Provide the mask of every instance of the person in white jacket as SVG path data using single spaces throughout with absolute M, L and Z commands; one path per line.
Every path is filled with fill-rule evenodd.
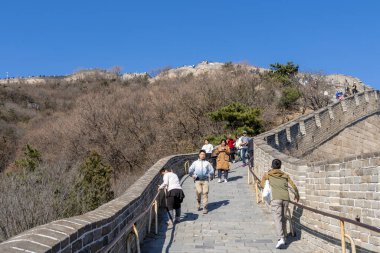
M 189 169 L 189 175 L 193 178 L 195 183 L 197 203 L 197 208 L 199 212 L 201 209 L 201 195 L 203 195 L 203 213 L 206 214 L 208 213 L 208 199 L 209 185 L 209 181 L 213 179 L 214 172 L 214 168 L 212 166 L 209 162 L 205 160 L 206 156 L 205 150 L 199 150 L 199 159 L 193 162 Z
M 158 190 L 167 189 L 166 196 L 169 220 L 168 221 L 168 225 L 173 225 L 173 219 L 176 223 L 180 221 L 181 209 L 181 204 L 185 196 L 182 189 L 178 176 L 174 173 L 165 168 L 164 168 L 160 170 L 160 174 L 163 175 L 163 183 L 160 185 Z M 174 209 L 175 211 L 175 220 L 174 217 Z
M 241 158 L 241 152 L 242 146 L 241 148 L 242 140 L 242 136 L 240 137 L 236 136 L 235 148 L 237 149 L 237 154 L 241 161 L 242 156 Z
M 214 147 L 213 146 L 206 138 L 204 141 L 204 144 L 201 149 L 204 150 L 205 150 L 206 154 L 206 160 L 210 160 Z

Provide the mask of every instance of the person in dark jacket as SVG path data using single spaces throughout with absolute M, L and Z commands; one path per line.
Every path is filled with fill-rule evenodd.
M 357 88 L 356 83 L 354 83 L 352 88 L 352 92 L 354 95 L 358 93 L 358 92 Z
M 277 234 L 280 239 L 279 239 L 277 243 L 276 248 L 282 248 L 285 244 L 285 240 L 284 229 L 286 225 L 285 214 L 288 208 L 290 198 L 289 196 L 288 185 L 289 183 L 295 192 L 295 199 L 298 203 L 299 197 L 298 190 L 296 186 L 289 176 L 289 175 L 282 171 L 281 172 L 281 168 L 282 162 L 278 159 L 274 159 L 272 162 L 272 169 L 265 173 L 261 181 L 261 185 L 263 189 L 265 186 L 265 181 L 269 179 L 269 184 L 271 188 L 272 195 L 271 206 L 271 211 L 273 216 Z

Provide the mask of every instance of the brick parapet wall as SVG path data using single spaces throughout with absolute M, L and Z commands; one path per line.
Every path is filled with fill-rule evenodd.
M 290 122 L 259 136 L 255 139 L 264 139 L 269 146 L 291 156 L 301 158 L 323 143 L 327 141 L 333 136 L 337 134 L 349 125 L 354 123 L 359 120 L 379 112 L 380 108 L 379 91 L 371 90 L 347 98 L 341 102 L 337 102 L 326 107 Z
M 373 153 L 347 159 L 339 161 L 336 160 L 309 164 L 306 179 L 306 195 L 304 203 L 308 206 L 340 216 L 352 219 L 359 218 L 361 222 L 380 228 L 380 157 L 378 153 Z M 306 211 L 301 216 L 299 225 L 305 227 L 314 228 L 307 236 L 310 242 L 320 239 L 318 235 L 324 234 L 331 245 L 324 245 L 321 241 L 318 246 L 329 253 L 333 247 L 340 244 L 340 228 L 337 220 L 326 217 Z M 354 240 L 358 248 L 358 252 L 379 252 L 380 248 L 380 235 L 357 226 L 346 223 L 346 231 Z M 294 214 L 299 217 L 299 212 Z
M 324 211 L 352 219 L 360 217 L 362 222 L 374 226 L 380 227 L 380 182 L 380 153 L 365 154 L 337 159 L 312 163 L 302 159 L 303 156 L 331 138 L 350 125 L 369 116 L 379 112 L 378 91 L 368 91 L 346 99 L 343 104 L 339 102 L 283 125 L 271 131 L 255 137 L 254 158 L 255 171 L 260 177 L 270 169 L 271 161 L 275 158 L 281 159 L 283 163 L 282 169 L 290 175 L 300 189 L 301 202 L 311 207 Z M 337 220 L 319 215 L 306 210 L 293 207 L 293 218 L 296 224 L 297 233 L 311 245 L 315 246 L 317 252 L 340 252 L 340 228 Z M 379 235 L 356 226 L 347 224 L 346 230 L 354 239 L 358 247 L 356 252 L 380 252 L 380 239 Z
M 255 172 L 261 177 L 265 172 L 269 170 L 272 159 L 277 158 L 284 160 L 282 169 L 290 175 L 297 185 L 300 191 L 301 199 L 302 203 L 313 208 L 347 218 L 354 219 L 358 216 L 362 222 L 380 228 L 380 154 L 376 153 L 361 155 L 355 157 L 305 164 L 300 160 L 295 160 L 294 162 L 284 159 L 284 154 L 278 155 L 278 153 L 271 154 L 261 150 L 259 146 L 255 146 Z M 338 221 L 309 211 L 300 209 L 292 206 L 291 208 L 294 221 L 296 225 L 297 235 L 308 242 L 309 246 L 314 245 L 317 252 L 340 252 L 340 230 Z M 357 246 L 357 252 L 379 252 L 380 246 L 380 234 L 346 223 L 346 232 L 353 238 Z
M 130 223 L 133 219 L 144 211 L 152 202 L 157 192 L 157 187 L 161 180 L 162 180 L 158 173 L 161 168 L 165 167 L 173 169 L 180 177 L 184 175 L 184 171 L 183 166 L 185 161 L 196 159 L 196 154 L 170 156 L 160 160 L 155 164 L 121 196 L 107 203 L 92 211 L 79 216 L 58 220 L 26 231 L 0 244 L 0 252 L 4 253 L 13 252 L 47 252 L 51 253 L 58 252 L 99 252 L 116 238 L 121 230 Z M 137 222 L 140 238 L 143 238 L 147 232 L 148 215 Z M 127 233 L 120 241 L 115 243 L 115 247 L 109 252 L 126 252 L 125 244 Z

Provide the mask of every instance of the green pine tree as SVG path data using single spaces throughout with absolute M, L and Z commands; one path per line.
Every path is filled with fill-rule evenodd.
M 257 134 L 261 133 L 263 129 L 261 115 L 261 110 L 257 108 L 253 108 L 243 104 L 236 102 L 219 109 L 219 110 L 209 113 L 209 117 L 214 121 L 225 122 L 225 127 L 232 131 L 236 131 L 240 132 L 244 130 L 251 134 Z
M 113 199 L 114 195 L 113 191 L 111 189 L 111 179 L 113 171 L 112 167 L 104 163 L 100 155 L 94 150 L 85 160 L 81 165 L 79 170 L 80 174 L 80 180 L 76 183 L 75 188 L 75 192 L 72 193 L 69 199 L 71 210 L 69 210 L 70 214 L 81 213 L 87 212 L 95 209 L 101 205 Z
M 28 144 L 27 143 L 24 153 L 24 158 L 14 161 L 17 166 L 32 172 L 33 171 L 35 170 L 41 161 L 41 154 L 39 151 Z
M 294 109 L 294 108 L 296 105 L 297 100 L 301 97 L 301 93 L 297 87 L 293 86 L 288 86 L 283 89 L 282 94 L 280 101 L 280 106 L 285 109 Z
M 299 67 L 299 66 L 290 61 L 286 64 L 274 63 L 276 64 L 270 64 L 270 68 L 271 70 L 270 75 L 277 79 L 278 80 L 285 86 L 291 85 L 292 83 L 292 78 L 298 73 Z

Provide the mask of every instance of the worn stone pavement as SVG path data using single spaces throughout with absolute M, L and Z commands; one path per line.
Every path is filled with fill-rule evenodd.
M 281 250 L 274 248 L 277 241 L 273 220 L 267 208 L 262 204 L 260 205 L 256 204 L 254 191 L 252 185 L 248 185 L 247 180 L 247 167 L 241 167 L 241 162 L 233 164 L 229 176 L 229 181 L 226 183 L 217 183 L 217 178 L 210 182 L 209 205 L 209 214 L 204 214 L 196 209 L 195 190 L 193 180 L 186 176 L 183 179 L 183 187 L 186 197 L 182 205 L 182 209 L 181 222 L 171 226 L 166 226 L 166 216 L 163 209 L 159 218 L 160 222 L 159 231 L 159 235 L 149 235 L 143 242 L 142 249 L 142 253 L 172 252 L 174 253 L 179 252 L 216 252 L 214 253 L 247 252 L 267 253 L 274 252 L 306 252 L 310 251 L 305 248 L 301 241 L 289 236 L 286 248 Z

